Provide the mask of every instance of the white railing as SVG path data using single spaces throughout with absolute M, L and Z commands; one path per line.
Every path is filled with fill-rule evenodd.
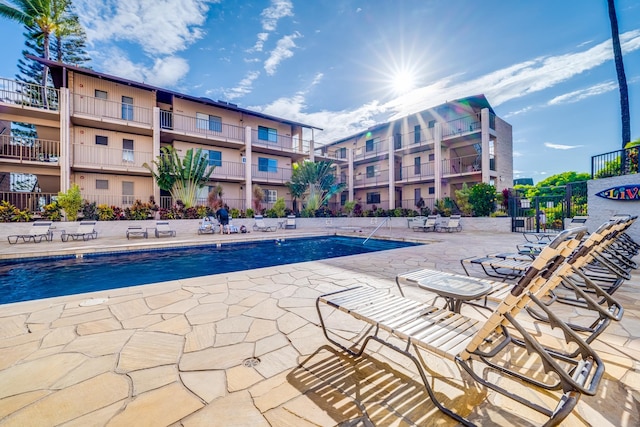
M 478 114 L 462 117 L 442 124 L 442 137 L 444 138 L 477 131 L 481 129 L 481 113 L 476 113 Z
M 127 122 L 151 125 L 152 121 L 152 108 L 138 106 L 130 104 L 102 99 L 79 94 L 73 94 L 73 106 L 72 108 L 73 114 L 83 114 L 100 118 L 109 118 L 122 120 Z
M 0 102 L 14 104 L 31 107 L 56 111 L 59 109 L 59 90 L 54 88 L 11 80 L 0 78 Z
M 274 170 L 266 171 L 260 171 L 258 165 L 252 165 L 252 177 L 254 180 L 258 180 L 262 182 L 270 182 L 283 183 L 288 181 L 291 179 L 292 169 L 290 168 L 279 168 L 279 167 Z
M 52 163 L 58 164 L 60 152 L 60 145 L 59 141 L 55 141 L 6 135 L 0 135 L 0 157 L 24 161 L 34 161 Z
M 151 152 L 124 149 L 120 148 L 111 148 L 92 145 L 72 144 L 73 154 L 73 165 L 108 166 L 116 166 L 128 168 L 134 167 L 145 170 L 147 170 L 141 166 L 145 163 L 150 164 L 154 158 Z
M 245 178 L 245 167 L 246 165 L 240 162 L 233 162 L 223 161 L 221 165 L 215 166 L 212 174 L 210 178 L 213 180 L 217 179 L 234 178 Z
M 459 157 L 448 159 L 444 159 L 442 162 L 442 175 L 452 175 L 457 174 L 472 173 L 481 171 L 482 167 L 481 160 L 480 156 L 476 155 L 469 156 Z
M 240 142 L 244 142 L 244 128 L 240 126 L 225 123 L 199 119 L 198 118 L 179 114 L 164 110 L 160 110 L 160 127 L 164 130 L 173 130 L 177 132 L 186 132 L 194 134 L 199 134 L 207 138 L 233 140 Z

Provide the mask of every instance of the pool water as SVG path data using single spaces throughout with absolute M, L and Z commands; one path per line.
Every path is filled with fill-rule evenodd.
M 123 252 L 115 254 L 85 255 L 82 259 L 74 256 L 0 262 L 0 304 L 82 293 L 208 275 L 352 255 L 417 245 L 417 243 L 370 239 L 363 245 L 364 239 L 338 236 L 323 236 L 319 237 L 224 244 L 220 246 L 211 245 L 185 248 L 162 249 L 136 252 Z

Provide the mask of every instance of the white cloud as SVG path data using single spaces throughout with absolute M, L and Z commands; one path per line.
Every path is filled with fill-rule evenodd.
M 568 150 L 582 147 L 582 145 L 572 145 L 574 146 L 568 145 L 555 144 L 547 142 L 546 142 L 545 141 L 544 146 L 548 148 L 560 150 Z
M 227 100 L 232 100 L 238 98 L 247 94 L 251 92 L 253 82 L 259 77 L 260 73 L 259 71 L 251 71 L 238 83 L 236 87 L 228 89 L 223 90 L 224 95 Z
M 609 92 L 618 88 L 617 82 L 610 81 L 602 83 L 587 88 L 574 91 L 561 95 L 555 97 L 548 102 L 549 105 L 575 103 L 583 100 L 587 98 Z
M 263 50 L 264 45 L 267 40 L 269 36 L 269 33 L 263 32 L 264 33 L 259 33 L 257 36 L 257 40 L 254 46 L 250 49 L 249 48 L 249 52 L 259 52 Z
M 302 36 L 297 32 L 295 33 L 284 37 L 278 40 L 276 48 L 272 51 L 269 57 L 264 64 L 264 68 L 269 76 L 275 74 L 276 69 L 280 62 L 293 56 L 293 50 L 296 46 L 294 40 Z
M 513 157 L 521 157 L 524 155 L 521 152 L 517 151 L 513 151 Z
M 113 74 L 134 81 L 162 87 L 168 87 L 176 85 L 189 71 L 189 66 L 187 61 L 183 58 L 171 56 L 155 59 L 153 64 L 150 68 L 142 64 L 133 62 L 122 52 L 114 48 L 104 53 L 102 60 L 103 64 L 103 71 L 108 74 Z
M 533 108 L 532 106 L 528 106 L 523 108 L 522 109 L 507 113 L 502 117 L 507 118 L 531 111 Z
M 289 16 L 293 16 L 293 11 L 292 13 L 293 6 L 290 0 L 271 0 L 271 6 L 263 10 L 262 14 L 262 28 L 266 31 L 272 32 L 277 28 L 277 24 L 278 20 L 284 17 Z
M 160 2 L 156 0 L 106 0 L 99 2 L 88 0 L 77 0 L 74 4 L 81 21 L 86 31 L 89 42 L 93 44 L 99 42 L 123 41 L 135 43 L 149 55 L 170 55 L 184 49 L 203 36 L 203 31 L 201 27 L 205 22 L 211 1 L 205 0 L 164 0 Z

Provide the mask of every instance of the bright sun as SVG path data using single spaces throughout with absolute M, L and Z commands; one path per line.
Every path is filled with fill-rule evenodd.
M 402 95 L 406 93 L 411 91 L 415 86 L 415 76 L 411 73 L 405 70 L 404 71 L 400 71 L 395 74 L 392 79 L 392 87 L 394 92 L 398 95 Z

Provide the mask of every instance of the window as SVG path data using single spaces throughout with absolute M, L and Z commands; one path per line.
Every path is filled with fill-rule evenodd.
M 275 203 L 277 200 L 277 191 L 275 190 L 270 190 L 266 189 L 268 190 L 264 190 L 265 196 L 265 202 L 268 203 Z
M 260 140 L 277 143 L 277 130 L 275 129 L 270 128 L 261 126 L 258 126 L 258 139 Z
M 428 128 L 434 128 L 435 126 L 436 120 L 432 120 L 428 122 Z
M 394 149 L 401 149 L 402 147 L 402 136 L 400 133 L 396 133 L 394 136 Z
M 277 173 L 277 161 L 276 159 L 272 159 L 259 157 L 258 160 L 258 171 L 262 172 Z
M 97 190 L 108 190 L 109 188 L 109 182 L 108 180 L 96 179 L 95 184 L 96 191 Z
M 366 152 L 376 151 L 378 148 L 378 146 L 379 142 L 377 138 L 375 139 L 370 139 L 366 141 L 366 145 L 365 148 Z
M 222 121 L 221 117 L 208 115 L 203 113 L 196 113 L 196 128 L 206 130 L 217 132 L 222 132 Z
M 366 203 L 369 204 L 376 204 L 380 203 L 380 193 L 376 192 L 372 192 L 374 193 L 367 193 L 366 198 Z
M 109 137 L 105 136 L 96 135 L 95 140 L 96 145 L 102 145 L 107 146 L 108 144 L 108 138 Z
M 366 176 L 367 178 L 371 178 L 375 177 L 375 166 L 367 166 L 366 169 Z
M 415 206 L 418 206 L 418 204 L 421 198 L 422 198 L 421 193 L 421 188 L 415 188 L 414 191 L 414 202 Z
M 419 175 L 421 174 L 421 158 L 419 157 L 415 157 L 414 160 L 414 174 Z
M 134 162 L 134 141 L 130 139 L 123 139 L 123 161 L 128 162 Z
M 421 129 L 420 125 L 416 125 L 414 128 L 414 143 L 419 143 L 421 140 Z
M 130 205 L 134 203 L 134 183 L 132 182 L 123 181 L 122 184 L 122 204 L 125 205 Z
M 429 187 L 428 191 L 428 195 L 429 193 L 430 195 L 435 194 L 435 187 Z
M 435 155 L 433 154 L 429 154 L 429 161 L 434 161 L 435 159 Z
M 209 150 L 208 153 L 208 165 L 211 166 L 221 167 L 222 166 L 221 153 L 220 151 Z
M 125 96 L 122 96 L 122 119 L 127 120 L 133 120 L 134 116 L 133 105 L 133 98 Z
M 342 147 L 344 148 L 339 148 L 336 153 L 336 157 L 342 159 L 346 158 L 347 156 L 346 147 Z
M 105 101 L 108 97 L 108 95 L 106 91 L 98 90 L 96 88 L 95 93 L 95 98 L 104 99 Z
M 348 194 L 348 192 L 342 192 L 340 196 L 340 202 L 341 206 L 344 206 L 347 200 Z

